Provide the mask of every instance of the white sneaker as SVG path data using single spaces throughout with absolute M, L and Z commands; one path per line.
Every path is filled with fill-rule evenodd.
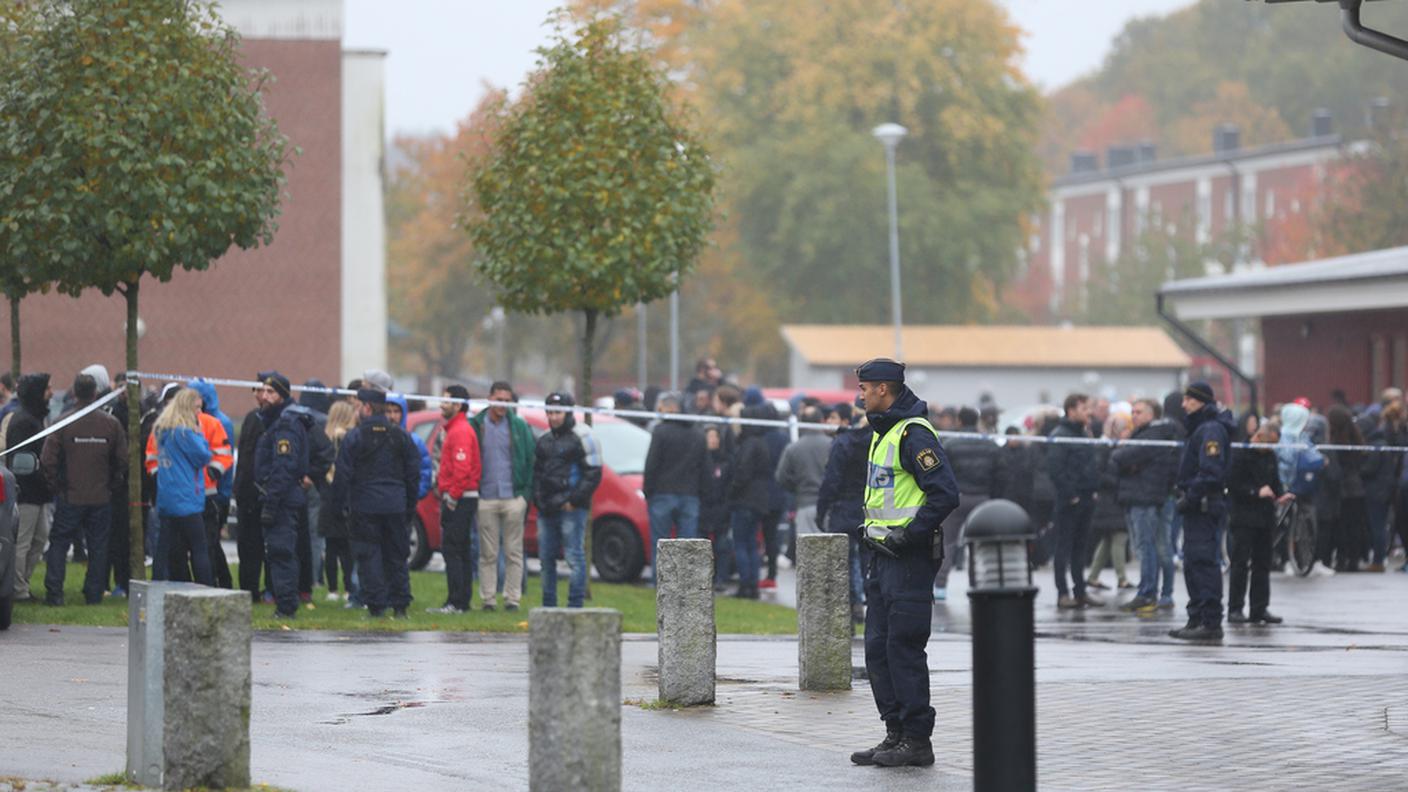
M 431 614 L 452 615 L 465 613 L 466 612 L 451 604 L 447 604 L 437 608 L 425 608 L 426 612 Z
M 1330 577 L 1336 574 L 1334 570 L 1317 561 L 1312 568 L 1310 574 L 1311 576 L 1326 577 Z
M 325 597 L 325 601 L 332 602 L 337 602 L 343 600 L 343 595 L 338 592 L 328 592 Z

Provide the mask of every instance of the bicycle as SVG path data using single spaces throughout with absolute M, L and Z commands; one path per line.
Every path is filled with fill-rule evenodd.
M 1278 551 L 1278 566 L 1284 566 L 1288 560 L 1296 574 L 1302 577 L 1309 575 L 1315 563 L 1316 553 L 1317 528 L 1313 506 L 1303 507 L 1298 501 L 1292 501 L 1278 507 L 1278 513 L 1273 542 Z

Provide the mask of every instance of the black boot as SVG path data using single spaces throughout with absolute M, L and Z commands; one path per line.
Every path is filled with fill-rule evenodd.
M 934 756 L 930 740 L 926 738 L 904 736 L 894 748 L 882 751 L 877 751 L 873 757 L 875 764 L 886 767 L 913 766 L 931 766 L 934 762 Z
M 1268 611 L 1262 611 L 1250 616 L 1249 621 L 1259 625 L 1270 625 L 1283 623 L 1283 619 L 1275 615 Z
M 1199 625 L 1189 626 L 1168 632 L 1170 636 L 1181 640 L 1194 641 L 1221 641 L 1223 637 L 1223 632 L 1221 628 Z
M 1233 624 L 1243 624 L 1249 621 L 1253 621 L 1256 619 L 1249 619 L 1243 615 L 1241 608 L 1233 609 L 1229 608 L 1227 619 L 1228 623 Z
M 896 727 L 887 727 L 887 736 L 883 741 L 874 747 L 866 750 L 854 752 L 850 757 L 852 762 L 858 765 L 875 765 L 874 757 L 878 752 L 891 750 L 901 742 L 901 731 Z

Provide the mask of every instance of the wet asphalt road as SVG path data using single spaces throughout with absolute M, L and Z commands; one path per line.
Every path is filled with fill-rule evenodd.
M 1281 629 L 1231 628 L 1222 647 L 1186 646 L 1163 635 L 1183 619 L 1173 613 L 1147 621 L 1106 608 L 1070 615 L 1055 611 L 1049 569 L 1036 578 L 1039 765 L 1043 790 L 1128 789 L 1402 789 L 1402 759 L 1408 752 L 1408 574 L 1350 575 L 1305 579 L 1274 576 L 1272 608 L 1288 620 Z M 524 637 L 426 634 L 260 633 L 253 646 L 252 766 L 255 780 L 297 790 L 396 789 L 521 789 L 527 786 L 527 651 Z M 939 761 L 935 768 L 889 771 L 849 766 L 845 754 L 877 740 L 880 728 L 864 681 L 847 694 L 801 694 L 796 691 L 796 642 L 791 639 L 723 638 L 718 651 L 719 705 L 685 712 L 623 708 L 624 788 L 641 790 L 757 788 L 825 790 L 971 789 L 970 612 L 957 572 L 947 602 L 936 606 L 930 654 Z M 0 721 L 0 774 L 74 782 L 123 768 L 126 637 L 124 630 L 19 626 L 0 636 L 0 694 L 6 702 Z M 627 700 L 654 699 L 655 645 L 652 636 L 629 636 L 623 647 L 623 691 Z M 855 642 L 854 663 L 863 665 L 862 645 Z M 786 572 L 779 599 L 788 600 Z

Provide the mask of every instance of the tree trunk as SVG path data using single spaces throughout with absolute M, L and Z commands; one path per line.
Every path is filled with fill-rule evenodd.
M 579 405 L 587 408 L 591 408 L 592 387 L 593 344 L 597 320 L 597 310 L 584 310 L 585 324 L 581 346 L 581 378 L 577 388 Z M 592 563 L 592 550 L 593 532 L 589 513 L 586 523 L 584 539 L 585 562 L 587 573 L 586 578 L 586 598 L 591 599 L 591 587 L 590 583 Z M 593 414 L 587 411 L 583 416 L 588 428 L 593 425 Z
M 10 310 L 11 356 L 11 374 L 17 383 L 21 375 L 22 367 L 21 363 L 20 308 L 21 299 L 17 296 L 9 296 Z
M 145 580 L 144 529 L 142 495 L 144 449 L 141 443 L 141 385 L 139 379 L 132 374 L 138 371 L 138 339 L 137 328 L 138 318 L 139 276 L 124 289 L 127 310 L 126 331 L 127 411 L 128 461 L 128 487 L 130 531 L 129 560 L 132 580 Z

